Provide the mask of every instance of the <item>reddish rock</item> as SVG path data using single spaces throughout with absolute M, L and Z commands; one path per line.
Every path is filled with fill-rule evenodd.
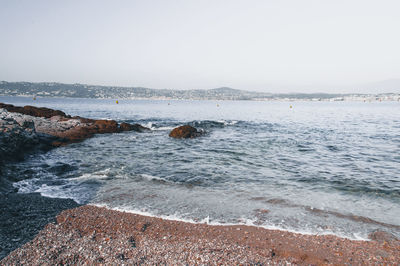
M 64 140 L 61 142 L 53 142 L 54 147 L 55 146 L 67 145 L 65 144 L 79 142 L 92 137 L 96 134 L 115 133 L 120 132 L 119 127 L 117 122 L 113 120 L 93 120 L 93 123 L 85 123 L 80 126 L 71 128 L 71 129 L 61 132 L 56 133 L 55 135 Z
M 93 127 L 94 133 L 115 133 L 119 131 L 118 123 L 116 121 L 112 120 L 96 120 Z
M 69 117 L 71 116 L 67 116 L 64 112 L 58 110 L 54 110 L 47 108 L 43 107 L 39 107 L 29 106 L 19 107 L 9 104 L 0 103 L 0 108 L 3 108 L 10 112 L 15 112 L 19 113 L 36 117 L 42 117 L 49 118 L 53 116 L 56 116 Z
M 98 133 L 98 132 L 94 127 L 90 126 L 80 126 L 68 130 L 66 131 L 56 133 L 55 136 L 56 136 L 62 139 L 60 146 L 65 145 L 70 143 L 74 143 L 82 141 L 89 138 L 93 137 L 94 134 Z M 54 146 L 55 142 L 53 142 Z
M 150 131 L 150 129 L 139 124 L 135 124 L 121 123 L 119 128 L 121 132 L 122 131 L 135 131 L 139 132 Z
M 184 125 L 173 129 L 170 133 L 169 136 L 173 138 L 194 138 L 199 136 L 202 134 L 197 129 L 193 127 L 188 125 Z
M 40 119 L 35 122 L 35 127 L 39 127 L 38 132 L 46 135 L 52 138 L 57 137 L 49 143 L 54 147 L 63 146 L 72 143 L 79 142 L 92 137 L 96 134 L 112 133 L 116 133 L 124 131 L 136 131 L 141 132 L 151 130 L 138 124 L 133 124 L 123 123 L 120 125 L 114 120 L 99 120 L 84 118 L 78 116 L 72 117 L 61 111 L 49 109 L 50 108 L 27 106 L 23 107 L 19 107 L 8 104 L 0 103 L 0 108 L 4 108 L 9 112 L 18 113 L 35 117 L 48 118 L 48 123 Z
M 93 123 L 97 120 L 86 118 L 85 118 L 78 116 L 73 116 L 75 117 L 71 117 L 71 119 L 77 119 L 81 121 L 83 123 Z

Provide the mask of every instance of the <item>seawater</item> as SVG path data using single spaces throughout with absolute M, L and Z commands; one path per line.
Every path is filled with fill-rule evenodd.
M 145 133 L 129 132 L 99 135 L 80 143 L 73 144 L 29 157 L 26 161 L 9 165 L 4 174 L 15 181 L 14 185 L 20 193 L 39 192 L 44 196 L 64 198 L 71 198 L 78 202 L 106 206 L 111 208 L 167 218 L 215 224 L 250 224 L 263 227 L 315 234 L 334 234 L 354 239 L 366 239 L 369 233 L 375 230 L 382 230 L 400 236 L 400 102 L 266 102 L 244 101 L 185 101 L 119 100 L 119 105 L 113 100 L 91 99 L 66 99 L 40 98 L 34 101 L 30 98 L 16 97 L 0 97 L 0 102 L 22 105 L 45 106 L 83 117 L 113 119 L 119 122 L 138 123 L 153 129 Z M 203 136 L 195 139 L 179 140 L 168 138 L 170 129 L 187 123 L 208 132 Z

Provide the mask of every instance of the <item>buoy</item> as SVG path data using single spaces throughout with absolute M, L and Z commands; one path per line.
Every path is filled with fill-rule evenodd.
M 119 103 L 117 99 L 116 104 L 118 104 Z

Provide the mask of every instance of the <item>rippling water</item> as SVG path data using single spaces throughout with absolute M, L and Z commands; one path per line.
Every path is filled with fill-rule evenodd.
M 77 202 L 104 205 L 114 208 L 176 219 L 215 223 L 244 223 L 273 228 L 278 228 L 300 232 L 322 234 L 331 233 L 352 238 L 366 238 L 369 233 L 377 229 L 387 231 L 400 237 L 400 102 L 365 103 L 345 102 L 302 102 L 194 101 L 148 101 L 120 100 L 118 106 L 113 100 L 79 99 L 40 99 L 34 102 L 29 98 L 0 97 L 0 101 L 20 105 L 33 104 L 62 110 L 69 114 L 92 118 L 108 118 L 123 122 L 139 123 L 152 129 L 149 133 L 130 132 L 100 135 L 80 143 L 58 148 L 44 154 L 33 156 L 24 162 L 10 165 L 6 174 L 16 181 L 14 185 L 22 193 L 35 191 L 51 197 L 72 198 Z M 171 128 L 187 123 L 205 130 L 208 134 L 197 139 L 177 140 L 167 137 Z

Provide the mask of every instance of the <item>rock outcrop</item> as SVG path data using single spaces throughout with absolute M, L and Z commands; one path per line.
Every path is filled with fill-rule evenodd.
M 19 122 L 11 117 L 8 116 L 9 113 L 3 109 L 0 109 L 0 166 L 5 160 L 16 159 L 22 159 L 25 151 L 30 149 L 39 143 L 39 140 L 35 130 L 34 124 L 29 121 L 21 121 Z
M 115 120 L 98 120 L 79 117 L 72 117 L 59 110 L 53 110 L 48 108 L 28 106 L 22 107 L 18 107 L 8 104 L 0 103 L 0 161 L 4 161 L 8 157 L 12 158 L 18 156 L 23 157 L 24 153 L 33 147 L 40 146 L 49 148 L 53 147 L 62 146 L 70 143 L 79 142 L 98 134 L 111 133 L 117 133 L 125 131 L 132 131 L 143 132 L 149 129 L 138 124 L 121 123 L 121 126 Z
M 67 116 L 64 112 L 43 107 L 39 107 L 29 106 L 20 107 L 9 104 L 0 103 L 0 108 L 6 109 L 9 112 L 14 112 L 32 116 L 36 117 L 40 117 L 49 118 L 55 116 L 69 117 L 71 116 Z
M 198 137 L 202 135 L 202 132 L 193 127 L 188 125 L 184 125 L 173 129 L 170 133 L 169 136 L 173 138 L 193 138 Z

